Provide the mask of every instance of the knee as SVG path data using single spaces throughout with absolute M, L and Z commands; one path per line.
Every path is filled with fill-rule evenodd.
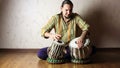
M 45 51 L 41 49 L 41 50 L 38 51 L 37 55 L 40 59 L 45 60 L 47 59 L 45 58 L 49 57 L 47 55 L 47 51 Z

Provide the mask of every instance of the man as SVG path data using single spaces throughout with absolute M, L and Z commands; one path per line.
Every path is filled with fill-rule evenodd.
M 66 48 L 67 52 L 64 58 L 66 59 L 70 59 L 70 52 L 68 46 L 69 42 L 76 37 L 76 25 L 78 25 L 82 31 L 82 32 L 79 38 L 76 42 L 77 43 L 79 48 L 81 48 L 83 45 L 84 40 L 88 30 L 89 25 L 84 22 L 86 21 L 83 21 L 79 15 L 75 13 L 72 13 L 73 7 L 73 3 L 69 0 L 65 0 L 62 2 L 61 9 L 61 13 L 55 15 L 51 17 L 51 18 L 48 22 L 41 30 L 41 35 L 46 38 L 52 38 L 54 40 L 61 40 L 66 44 Z M 40 49 L 40 51 L 38 53 L 38 57 L 41 59 L 46 60 L 47 56 L 48 58 L 47 52 L 47 48 L 42 48 L 44 49 Z M 54 28 L 55 30 L 55 34 L 50 33 L 50 31 Z

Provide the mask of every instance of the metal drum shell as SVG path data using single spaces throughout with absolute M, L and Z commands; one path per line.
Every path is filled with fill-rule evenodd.
M 89 45 L 90 41 L 89 39 L 86 39 L 83 47 L 82 48 L 78 48 L 76 43 L 75 43 L 78 38 L 76 38 L 72 40 L 69 45 L 71 58 L 74 59 L 85 59 L 89 58 L 90 55 L 92 51 L 92 47 Z

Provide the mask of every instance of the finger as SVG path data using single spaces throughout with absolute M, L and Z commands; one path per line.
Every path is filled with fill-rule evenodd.
M 59 36 L 55 36 L 56 41 L 57 40 L 60 40 L 60 37 Z
M 79 48 L 81 48 L 83 45 L 83 43 L 79 42 L 77 43 Z
M 54 40 L 57 41 L 59 40 L 55 37 Z
M 82 45 L 78 45 L 78 48 L 82 48 Z
M 78 43 L 76 44 L 81 44 L 83 42 L 79 41 L 75 41 Z
M 59 40 L 61 37 L 60 36 L 56 36 L 57 39 Z
M 60 34 L 56 34 L 56 36 L 61 37 L 61 35 Z

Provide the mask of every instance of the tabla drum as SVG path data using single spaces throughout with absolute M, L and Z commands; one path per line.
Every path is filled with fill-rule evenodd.
M 64 42 L 62 41 L 53 41 L 51 46 L 49 47 L 47 53 L 48 51 L 48 56 L 47 61 L 50 63 L 63 63 L 65 60 L 63 58 L 65 54 L 64 50 L 65 48 Z
M 87 37 L 87 39 L 85 39 L 85 43 L 84 43 L 83 47 L 79 48 L 76 42 L 78 38 L 73 39 L 72 41 L 70 41 L 69 45 L 71 58 L 71 62 L 76 63 L 86 63 L 90 62 L 90 61 L 89 57 L 90 59 L 90 55 L 92 51 L 92 49 L 90 45 L 89 46 L 90 41 Z

